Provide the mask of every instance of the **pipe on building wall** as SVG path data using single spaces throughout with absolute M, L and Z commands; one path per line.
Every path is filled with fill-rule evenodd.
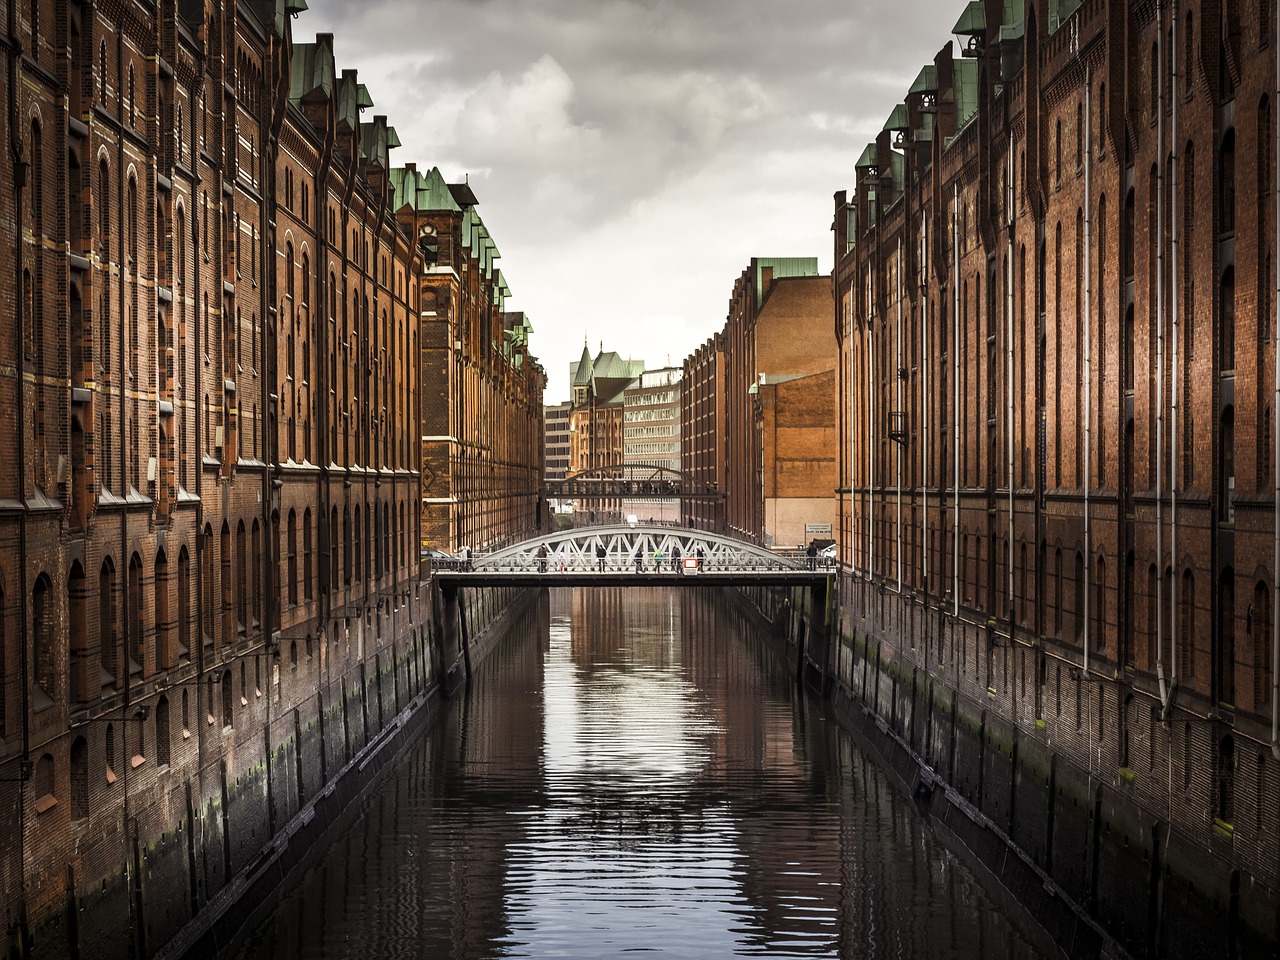
M 1013 560 L 1015 543 L 1014 406 L 1014 274 L 1013 255 L 1015 244 L 1014 221 L 1015 193 L 1014 138 L 1010 134 L 1007 161 L 1006 214 L 1006 227 L 1008 242 L 1006 254 L 1006 317 L 1007 325 L 1006 348 L 1006 429 L 1008 501 L 1008 548 L 1005 559 L 1007 586 L 1006 599 L 1010 624 L 1010 640 L 1014 634 L 1015 585 Z
M 29 662 L 29 597 L 27 587 L 27 566 L 26 433 L 28 420 L 25 408 L 25 294 L 23 280 L 23 192 L 26 186 L 28 166 L 24 145 L 19 139 L 18 62 L 22 54 L 22 44 L 18 36 L 16 4 L 11 2 L 7 8 L 9 144 L 12 165 L 16 223 L 15 242 L 16 313 L 15 338 L 18 372 L 17 380 L 18 494 L 21 510 L 19 517 L 19 602 L 21 631 L 20 666 L 22 677 L 20 704 L 21 712 L 21 749 L 17 782 L 18 936 L 23 948 L 29 948 L 26 909 L 26 784 L 32 773 L 30 746 L 30 708 L 31 666 Z
M 897 246 L 896 285 L 897 305 L 896 362 L 898 373 L 896 380 L 897 411 L 903 411 L 902 397 L 903 392 L 902 317 L 902 241 L 899 235 Z M 896 444 L 896 498 L 896 568 L 898 587 L 898 592 L 902 593 L 902 490 L 903 440 Z
M 1092 563 L 1090 507 L 1091 431 L 1091 402 L 1092 370 L 1090 350 L 1091 344 L 1091 238 L 1091 121 L 1086 121 L 1084 133 L 1085 142 L 1084 151 L 1083 287 L 1084 295 L 1083 313 L 1084 321 L 1084 399 L 1081 405 L 1084 410 L 1083 503 L 1085 554 L 1085 586 L 1083 592 L 1083 672 L 1088 675 L 1090 667 L 1090 622 L 1089 609 Z M 1091 118 L 1091 71 L 1086 64 L 1084 118 Z
M 868 260 L 866 271 L 866 351 L 864 362 L 867 372 L 867 406 L 866 415 L 867 431 L 867 560 L 866 577 L 869 582 L 874 576 L 874 458 L 875 443 L 874 422 L 874 343 L 871 301 L 871 266 Z
M 1170 536 L 1171 570 L 1177 563 L 1177 492 L 1178 422 L 1178 274 L 1177 166 L 1178 162 L 1177 125 L 1177 79 L 1178 75 L 1177 30 L 1178 3 L 1174 0 L 1172 7 L 1170 33 L 1170 49 L 1167 53 L 1171 67 L 1171 88 L 1168 93 L 1172 114 L 1169 157 L 1171 181 L 1168 194 L 1171 246 L 1169 314 L 1171 320 L 1170 409 L 1169 454 Z M 1170 690 L 1177 680 L 1176 632 L 1172 627 L 1176 623 L 1177 575 L 1171 576 L 1170 599 Z
M 1274 757 L 1280 761 L 1280 458 L 1280 361 L 1280 256 L 1274 256 L 1276 273 L 1274 294 L 1272 304 L 1272 341 L 1275 365 L 1273 404 L 1274 445 L 1272 463 L 1274 482 L 1273 514 L 1274 518 L 1273 578 L 1272 633 L 1272 706 L 1271 749 Z M 1274 223 L 1273 243 L 1280 242 L 1280 164 L 1273 164 Z M 1275 21 L 1276 67 L 1273 103 L 1280 104 L 1280 16 Z M 1276 149 L 1280 152 L 1280 122 L 1272 124 Z
M 960 464 L 959 370 L 960 308 L 958 213 L 958 181 L 953 187 L 952 231 L 953 235 L 953 271 L 951 279 L 953 306 L 953 321 L 954 337 L 951 347 L 953 363 L 953 406 L 952 413 L 954 441 L 953 446 L 954 481 L 953 504 L 953 615 L 959 617 L 959 510 Z
M 1163 357 L 1164 335 L 1163 300 L 1164 257 L 1163 240 L 1163 165 L 1160 159 L 1163 153 L 1164 135 L 1164 109 L 1163 60 L 1168 52 L 1164 49 L 1162 23 L 1162 3 L 1157 0 L 1156 14 L 1157 54 L 1156 70 L 1157 96 L 1157 123 L 1156 204 L 1157 217 L 1156 242 L 1157 247 L 1156 304 L 1157 355 L 1156 360 L 1156 465 L 1155 472 L 1156 548 L 1157 564 L 1164 564 L 1163 533 L 1163 403 L 1164 368 Z M 1157 569 L 1157 617 L 1156 670 L 1163 713 L 1167 720 L 1175 677 L 1172 656 L 1167 676 L 1164 660 L 1164 645 L 1163 572 Z M 1170 652 L 1174 646 L 1172 624 L 1173 601 L 1171 599 Z
M 928 519 L 929 461 L 929 418 L 930 406 L 928 373 L 929 362 L 928 297 L 926 263 L 928 218 L 922 213 L 921 223 L 919 261 L 920 295 L 921 301 L 920 322 L 922 353 L 922 427 L 921 431 L 922 445 L 922 467 L 921 471 L 922 505 L 921 530 L 923 563 L 922 580 L 926 601 L 928 597 L 930 562 Z

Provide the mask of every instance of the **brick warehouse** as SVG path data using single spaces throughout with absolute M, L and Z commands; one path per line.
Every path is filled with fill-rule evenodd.
M 840 344 L 842 684 L 881 713 L 913 751 L 1103 931 L 1135 956 L 1247 956 L 1276 938 L 1280 883 L 1280 749 L 1276 744 L 1277 477 L 1275 239 L 1279 210 L 1272 99 L 1280 41 L 1271 4 L 1057 2 L 1042 6 L 974 0 L 954 27 L 963 55 L 946 46 L 921 73 L 857 163 L 857 190 L 835 197 L 836 329 Z
M 837 361 L 837 346 L 829 325 L 832 308 L 831 277 L 819 275 L 816 258 L 753 258 L 734 282 L 724 328 L 684 360 L 681 398 L 682 461 L 686 473 L 726 494 L 724 502 L 686 500 L 681 505 L 683 523 L 697 528 L 723 530 L 750 542 L 771 544 L 779 529 L 803 531 L 806 519 L 831 521 L 834 488 L 831 459 L 810 430 L 835 427 L 833 382 L 813 392 L 793 384 L 778 389 L 777 384 L 832 371 Z M 825 500 L 812 518 L 802 502 Z
M 6 30 L 3 139 L 8 148 L 0 211 L 0 290 L 10 322 L 0 344 L 0 400 L 8 408 L 0 448 L 11 452 L 0 471 L 0 915 L 17 955 L 145 956 L 219 901 L 303 807 L 388 732 L 387 726 L 442 668 L 425 635 L 431 603 L 419 578 L 421 421 L 436 409 L 418 381 L 428 327 L 422 277 L 438 256 L 416 231 L 418 210 L 395 189 L 407 176 L 389 165 L 398 138 L 384 117 L 361 118 L 373 101 L 353 70 L 336 70 L 331 36 L 295 45 L 291 25 L 304 0 L 88 0 L 0 3 Z M 511 409 L 512 434 L 540 450 L 541 384 L 522 316 L 502 315 L 494 335 L 534 396 L 526 411 Z
M 424 174 L 411 164 L 392 172 L 401 224 L 423 245 L 427 261 L 421 274 L 423 396 L 422 401 L 422 546 L 452 551 L 486 546 L 528 535 L 540 529 L 544 450 L 542 404 L 547 375 L 528 349 L 532 326 L 526 314 L 504 310 L 509 287 L 496 263 L 501 254 L 478 213 L 478 201 L 468 183 L 447 185 L 437 167 Z

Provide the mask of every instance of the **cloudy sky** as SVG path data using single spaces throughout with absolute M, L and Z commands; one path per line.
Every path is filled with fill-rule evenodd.
M 569 362 L 580 355 L 584 339 L 655 366 L 681 360 L 723 325 L 733 282 L 753 256 L 816 256 L 824 273 L 832 268 L 832 194 L 852 186 L 854 161 L 924 64 L 950 39 L 948 32 L 964 5 L 961 0 L 580 0 L 311 0 L 295 24 L 297 40 L 332 31 L 339 68 L 355 68 L 403 142 L 392 162 L 439 166 L 450 181 L 469 177 L 513 292 L 508 308 L 528 312 L 535 329 L 533 349 L 549 372 L 548 403 L 567 398 Z

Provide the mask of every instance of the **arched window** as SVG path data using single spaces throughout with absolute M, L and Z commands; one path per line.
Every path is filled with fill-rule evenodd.
M 1235 152 L 1234 129 L 1228 129 L 1223 136 L 1220 154 L 1220 233 L 1225 234 L 1233 234 L 1235 229 L 1236 197 L 1235 172 Z
M 118 658 L 118 629 L 116 613 L 116 572 L 111 558 L 105 558 L 100 569 L 99 584 L 99 652 L 101 667 L 101 687 L 113 690 L 119 681 Z
M 177 631 L 178 647 L 177 652 L 180 659 L 189 657 L 191 641 L 190 623 L 191 613 L 190 579 L 191 575 L 190 560 L 187 549 L 184 544 L 179 552 L 178 567 L 178 618 Z
M 170 720 L 170 706 L 166 696 L 161 695 L 156 703 L 155 726 L 156 760 L 158 765 L 168 765 L 171 761 Z
M 1104 653 L 1106 649 L 1106 626 L 1107 622 L 1105 606 L 1106 588 L 1106 561 L 1100 553 L 1097 558 L 1095 566 L 1094 595 L 1094 606 L 1093 615 L 1095 627 L 1094 632 L 1094 645 L 1098 653 Z
M 1217 786 L 1217 806 L 1216 815 L 1218 819 L 1226 823 L 1232 823 L 1234 819 L 1234 791 L 1235 757 L 1233 737 L 1226 735 L 1219 743 L 1217 754 L 1216 774 Z
M 89 698 L 91 674 L 86 669 L 89 665 L 89 652 L 87 606 L 87 579 L 79 561 L 74 561 L 67 582 L 67 594 L 70 624 L 69 675 L 69 698 L 74 702 L 82 702 Z
M 203 547 L 199 549 L 202 583 L 202 642 L 206 647 L 213 643 L 214 628 L 215 590 L 214 556 L 211 524 L 206 524 L 203 541 Z
M 1250 609 L 1248 626 L 1252 641 L 1254 694 L 1253 699 L 1255 710 L 1260 711 L 1272 699 L 1273 681 L 1271 606 L 1271 594 L 1265 582 L 1259 581 L 1255 587 L 1252 605 Z
M 252 598 L 252 611 L 253 621 L 251 625 L 253 632 L 259 631 L 263 618 L 262 604 L 263 596 L 261 566 L 262 549 L 261 538 L 261 530 L 256 518 L 251 525 L 251 546 L 252 568 L 250 587 Z
M 220 570 L 221 590 L 222 642 L 226 644 L 231 642 L 234 626 L 233 622 L 234 592 L 232 548 L 232 537 L 228 521 L 224 521 L 220 535 Z
M 1184 69 L 1183 73 L 1184 85 L 1184 96 L 1190 97 L 1193 90 L 1193 71 L 1195 62 L 1194 51 L 1194 25 L 1193 12 L 1188 9 L 1185 19 L 1185 25 L 1182 38 L 1184 57 Z
M 1216 659 L 1217 688 L 1216 695 L 1219 702 L 1228 705 L 1235 705 L 1235 626 L 1234 571 L 1229 567 L 1221 573 L 1220 584 L 1218 655 Z
M 1220 523 L 1233 523 L 1235 477 L 1234 462 L 1234 408 L 1229 406 L 1222 412 L 1219 453 L 1219 515 L 1218 519 Z
M 130 677 L 139 677 L 143 674 L 146 661 L 143 609 L 142 561 L 136 552 L 130 558 L 127 583 L 128 595 L 128 605 L 127 618 L 129 642 L 128 647 L 128 669 Z
M 170 598 L 171 584 L 167 558 L 162 548 L 157 553 L 155 560 L 154 593 L 155 652 L 156 659 L 155 669 L 167 669 L 175 665 L 172 646 L 172 625 L 170 621 Z
M 236 533 L 235 558 L 236 597 L 235 602 L 237 629 L 242 636 L 246 633 L 248 622 L 248 600 L 247 537 L 244 523 L 242 519 L 238 524 Z
M 84 737 L 77 737 L 72 745 L 70 754 L 71 776 L 71 816 L 73 821 L 87 819 L 90 811 L 89 801 L 88 746 Z
M 335 588 L 338 582 L 339 550 L 338 538 L 339 532 L 337 507 L 335 505 L 331 511 L 329 534 L 329 564 L 328 589 L 331 590 Z
M 297 559 L 297 523 L 295 511 L 291 509 L 288 514 L 287 521 L 287 578 L 289 602 L 294 605 L 298 604 Z
M 1083 555 L 1079 550 L 1075 555 L 1074 576 L 1074 607 L 1073 612 L 1075 620 L 1074 631 L 1076 637 L 1082 640 L 1086 624 L 1085 611 L 1086 589 L 1085 563 Z
M 32 591 L 31 606 L 31 631 L 33 679 L 36 686 L 34 707 L 38 711 L 52 706 L 56 693 L 56 675 L 57 653 L 53 640 L 56 636 L 51 581 L 46 573 L 38 576 Z
M 224 729 L 232 728 L 233 724 L 233 702 L 232 675 L 230 670 L 224 670 L 221 679 L 222 723 Z
M 1235 371 L 1235 325 L 1236 313 L 1234 268 L 1228 267 L 1223 274 L 1220 289 L 1220 359 L 1220 370 L 1225 373 Z
M 314 595 L 313 586 L 313 553 L 312 520 L 311 510 L 308 508 L 304 511 L 303 524 L 303 595 L 306 600 L 311 601 Z
M 1196 660 L 1194 646 L 1195 579 L 1191 570 L 1187 567 L 1182 576 L 1181 590 L 1178 599 L 1180 608 L 1178 629 L 1179 673 L 1185 680 L 1193 680 L 1196 672 Z

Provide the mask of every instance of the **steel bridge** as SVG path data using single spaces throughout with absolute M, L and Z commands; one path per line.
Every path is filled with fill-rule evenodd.
M 446 661 L 462 668 L 468 682 L 471 676 L 469 637 L 461 594 L 467 587 L 651 586 L 710 587 L 765 586 L 799 588 L 809 591 L 808 643 L 800 658 L 818 659 L 817 649 L 826 655 L 826 605 L 834 570 L 799 551 L 779 552 L 714 533 L 675 526 L 621 524 L 567 530 L 530 539 L 487 554 L 433 562 L 432 571 L 437 632 Z M 446 683 L 446 690 L 456 687 L 461 678 Z

